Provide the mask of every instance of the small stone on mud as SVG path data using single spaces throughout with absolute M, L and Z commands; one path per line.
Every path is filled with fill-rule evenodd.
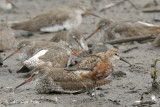
M 139 72 L 145 72 L 146 71 L 144 67 L 143 66 L 135 65 L 133 66 L 131 66 L 129 70 L 131 72 L 136 72 L 134 71 Z
M 126 73 L 122 71 L 115 71 L 117 72 L 113 72 L 112 75 L 114 78 L 119 77 L 127 78 L 126 77 Z
M 13 92 L 13 88 L 9 87 L 5 87 L 4 90 L 4 92 L 8 93 Z
M 102 93 L 101 93 L 97 96 L 101 97 L 105 97 L 106 96 Z

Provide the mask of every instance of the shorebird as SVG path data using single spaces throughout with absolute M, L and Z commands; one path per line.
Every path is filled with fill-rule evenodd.
M 54 42 L 58 42 L 62 40 L 62 41 L 66 41 L 68 43 L 74 48 L 85 50 L 87 51 L 88 49 L 88 47 L 84 37 L 81 33 L 74 29 L 75 30 L 66 31 L 62 31 L 56 34 L 50 41 Z
M 70 29 L 78 27 L 81 24 L 82 20 L 82 15 L 84 14 L 88 14 L 93 15 L 98 17 L 98 16 L 94 14 L 87 11 L 82 3 L 78 2 L 73 2 L 75 3 L 72 3 L 68 6 L 61 7 L 55 8 L 51 10 L 36 16 L 33 18 L 27 21 L 16 23 L 12 23 L 10 27 L 16 30 L 24 30 L 34 32 L 32 31 L 49 32 L 55 32 L 65 30 L 70 30 Z
M 11 54 L 4 59 L 3 61 L 7 59 L 13 55 L 21 51 L 21 57 L 23 58 L 22 62 L 23 66 L 17 73 L 22 72 L 28 72 L 35 67 L 44 63 L 47 61 L 49 61 L 53 67 L 60 67 L 64 68 L 65 67 L 71 63 L 72 63 L 72 55 L 77 55 L 72 49 L 72 48 L 67 42 L 61 41 L 57 43 L 44 41 L 34 41 L 26 40 L 27 39 L 23 40 L 19 43 L 17 50 L 16 50 Z M 76 49 L 75 51 L 77 52 L 78 50 Z
M 38 52 L 32 56 L 32 57 L 27 60 L 26 59 L 23 63 L 27 68 L 32 69 L 37 66 L 42 64 L 46 62 L 51 62 L 49 63 L 53 66 L 51 67 L 59 68 L 63 68 L 67 66 L 67 64 L 69 65 L 71 64 L 68 64 L 71 56 L 71 59 L 73 54 L 74 54 L 72 48 L 65 42 L 59 42 L 61 43 L 57 43 L 57 45 L 53 46 L 47 46 L 47 47 L 42 49 Z
M 127 37 L 148 35 L 152 34 L 156 35 L 160 33 L 160 26 L 158 25 L 154 25 L 147 23 L 139 21 L 130 20 L 122 21 L 116 21 L 109 19 L 101 19 L 98 24 L 98 28 L 89 36 L 85 39 L 89 39 L 90 37 L 98 32 L 100 32 L 101 39 L 100 40 L 104 42 L 110 40 L 120 37 Z
M 17 9 L 16 5 L 11 2 L 11 0 L 0 0 L 0 8 L 4 10 L 12 10 L 15 6 Z
M 67 45 L 68 47 L 69 45 L 69 44 L 65 42 L 61 41 L 57 43 L 45 41 L 33 41 L 28 39 L 25 39 L 21 40 L 17 46 L 17 49 L 9 55 L 4 59 L 2 60 L 4 61 L 11 57 L 12 56 L 18 53 L 20 53 L 20 59 L 23 61 L 28 59 L 34 55 L 36 53 L 43 49 L 47 49 L 45 48 L 55 46 L 63 47 Z
M 23 61 L 28 59 L 28 58 L 32 57 L 34 53 L 38 51 L 42 48 L 50 45 L 54 45 L 56 44 L 52 42 L 42 41 L 32 41 L 28 39 L 25 39 L 21 40 L 17 46 L 17 49 L 3 60 L 4 61 L 11 57 L 12 56 L 18 53 L 22 53 L 20 55 L 20 59 Z
M 89 80 L 84 80 L 82 84 L 81 81 L 80 79 L 75 76 L 75 74 L 71 73 L 69 73 L 62 68 L 54 68 L 49 65 L 51 64 L 45 63 L 44 64 L 40 66 L 33 69 L 32 72 L 34 72 L 31 76 L 30 78 L 29 78 L 21 84 L 16 87 L 15 89 L 16 89 L 21 86 L 33 80 L 35 80 L 36 84 L 35 86 L 35 90 L 39 93 L 48 93 L 53 92 L 70 93 L 85 92 L 86 90 L 86 88 L 91 89 L 93 89 L 93 82 Z M 98 80 L 97 82 L 97 86 L 101 86 L 109 83 L 111 81 L 107 79 L 102 79 L 104 80 Z
M 117 60 L 121 60 L 129 64 L 130 65 L 131 65 L 130 63 L 120 57 L 120 52 L 116 49 L 111 49 L 106 52 L 107 53 L 101 52 L 94 55 L 86 56 L 88 57 L 82 57 L 84 58 L 80 60 L 82 61 L 79 61 L 76 65 L 71 67 L 65 68 L 65 70 L 72 72 L 79 78 L 82 80 L 90 80 L 94 82 L 94 86 L 96 87 L 96 83 L 98 80 L 102 80 L 109 76 L 114 70 L 115 62 L 116 64 Z

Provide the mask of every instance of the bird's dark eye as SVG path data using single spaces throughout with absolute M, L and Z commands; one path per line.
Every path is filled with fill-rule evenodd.
M 116 56 L 119 56 L 117 55 L 119 54 L 115 53 Z
M 103 25 L 103 26 L 107 24 L 105 22 L 101 24 Z

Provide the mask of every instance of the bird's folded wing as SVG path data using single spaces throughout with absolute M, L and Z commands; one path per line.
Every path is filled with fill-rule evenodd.
M 84 58 L 81 58 L 83 59 L 76 64 L 76 65 L 71 67 L 65 68 L 65 70 L 70 71 L 83 70 L 91 70 L 95 65 L 96 67 L 96 63 L 97 64 L 99 60 L 102 60 L 100 58 L 94 55 L 89 56 Z

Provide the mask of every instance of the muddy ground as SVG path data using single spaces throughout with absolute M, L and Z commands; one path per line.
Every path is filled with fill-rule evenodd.
M 153 69 L 152 64 L 152 59 L 160 58 L 160 47 L 152 47 L 152 40 L 146 40 L 148 41 L 125 43 L 116 45 L 120 50 L 121 52 L 128 49 L 132 47 L 137 47 L 137 48 L 125 53 L 121 53 L 122 57 L 123 57 L 131 63 L 137 66 L 135 67 L 130 67 L 126 64 L 119 61 L 115 69 L 115 73 L 123 71 L 124 75 L 120 76 L 115 75 L 110 78 L 112 81 L 108 84 L 100 88 L 97 92 L 98 93 L 97 98 L 91 98 L 85 93 L 80 94 L 76 95 L 70 94 L 58 94 L 54 93 L 50 94 L 37 94 L 34 89 L 33 82 L 29 83 L 24 86 L 19 88 L 15 92 L 13 91 L 14 87 L 23 82 L 27 77 L 23 74 L 17 74 L 16 72 L 21 66 L 20 62 L 18 59 L 18 54 L 8 60 L 5 61 L 3 66 L 0 69 L 0 107 L 6 106 L 21 107 L 28 107 L 34 106 L 38 107 L 51 106 L 61 107 L 82 106 L 92 106 L 121 107 L 128 107 L 133 106 L 134 101 L 140 100 L 142 93 L 145 93 L 143 101 L 152 101 L 150 96 L 155 96 L 156 100 L 155 104 L 150 103 L 145 106 L 160 107 L 160 93 L 156 91 L 152 91 L 152 80 L 150 74 Z M 132 0 L 132 2 L 137 8 L 137 9 L 127 1 L 119 5 L 106 10 L 102 12 L 98 12 L 104 5 L 108 3 L 116 2 L 119 0 L 78 0 L 83 2 L 89 9 L 99 15 L 112 18 L 116 20 L 120 20 L 131 19 L 143 21 L 154 24 L 160 25 L 160 21 L 155 21 L 155 19 L 160 19 L 160 13 L 143 13 L 142 11 L 147 3 L 151 4 L 146 8 L 160 8 L 160 1 L 156 7 L 152 0 Z M 18 9 L 13 12 L 0 11 L 0 23 L 7 23 L 15 21 L 21 21 L 32 18 L 34 16 L 40 13 L 56 7 L 68 4 L 75 0 L 12 0 L 17 5 Z M 92 16 L 86 16 L 78 30 L 86 36 L 87 36 L 96 28 L 96 24 L 99 19 Z M 34 40 L 48 40 L 55 34 L 41 34 L 35 33 L 33 36 L 27 37 L 20 36 L 22 33 L 18 31 L 12 31 L 15 33 L 17 42 L 22 39 L 26 38 Z M 3 58 L 14 50 L 14 48 L 1 53 Z M 94 43 L 98 38 L 93 38 L 87 42 L 90 43 Z M 156 69 L 160 69 L 160 64 L 158 64 Z M 160 76 L 157 79 L 158 82 L 160 80 Z

